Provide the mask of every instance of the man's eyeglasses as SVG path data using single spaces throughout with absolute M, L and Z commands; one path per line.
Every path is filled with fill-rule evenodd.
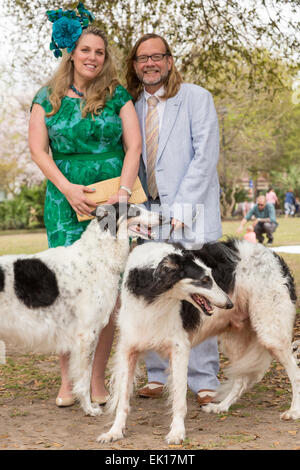
M 137 56 L 133 59 L 137 62 L 140 63 L 147 63 L 150 57 L 152 61 L 157 62 L 162 61 L 165 56 L 169 56 L 171 54 L 167 53 L 155 53 L 157 54 L 147 55 L 143 55 Z
M 257 204 L 259 208 L 260 207 L 264 207 L 264 204 Z

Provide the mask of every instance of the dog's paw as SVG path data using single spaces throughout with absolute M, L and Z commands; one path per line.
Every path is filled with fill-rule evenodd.
M 92 403 L 91 402 L 91 406 L 85 408 L 84 411 L 87 416 L 100 416 L 103 412 L 101 408 L 98 404 Z
M 285 420 L 295 420 L 300 419 L 300 410 L 294 409 L 295 410 L 291 409 L 286 411 L 280 415 L 280 419 Z
M 221 403 L 210 403 L 201 407 L 201 409 L 207 413 L 216 413 L 227 412 L 228 410 L 228 406 L 224 405 L 222 405 L 222 401 Z
M 123 432 L 121 431 L 110 431 L 106 433 L 104 433 L 102 434 L 97 437 L 97 442 L 102 443 L 107 443 L 115 441 L 124 438 Z
M 185 430 L 177 431 L 177 430 L 175 431 L 171 430 L 166 437 L 166 440 L 168 444 L 180 444 L 184 441 L 185 437 Z

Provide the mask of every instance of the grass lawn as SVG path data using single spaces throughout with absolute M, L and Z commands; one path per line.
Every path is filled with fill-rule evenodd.
M 286 218 L 282 217 L 277 219 L 279 225 L 276 230 L 274 234 L 274 246 L 291 245 L 300 245 L 300 218 Z M 226 221 L 222 223 L 223 230 L 223 234 L 229 236 L 236 236 L 240 237 L 244 235 L 245 231 L 241 234 L 237 234 L 236 231 L 240 224 L 240 220 L 235 221 Z M 250 225 L 250 221 L 247 225 Z
M 47 249 L 48 247 L 46 233 L 45 231 L 27 231 L 10 231 L 0 232 L 0 255 L 9 254 L 29 254 L 39 252 Z
M 47 249 L 47 243 L 46 232 L 42 230 L 38 231 L 22 231 L 10 231 L 0 232 L 0 255 L 7 254 L 35 253 Z M 300 245 L 300 218 L 278 218 L 279 225 L 274 235 L 274 246 L 289 245 Z M 245 231 L 241 234 L 237 234 L 236 231 L 240 223 L 240 219 L 235 221 L 226 221 L 222 223 L 224 236 L 235 236 L 242 237 Z
M 0 233 L 0 255 L 9 254 L 26 254 L 35 253 L 47 249 L 47 239 L 45 231 L 6 231 Z M 278 219 L 279 225 L 274 235 L 274 246 L 289 245 L 300 245 L 300 218 L 290 218 L 286 219 L 283 217 Z M 292 271 L 296 281 L 298 298 L 300 300 L 300 255 L 279 253 L 285 259 Z M 240 224 L 240 220 L 235 221 L 226 221 L 222 223 L 224 236 L 236 236 L 240 237 L 244 234 L 236 234 L 236 230 Z

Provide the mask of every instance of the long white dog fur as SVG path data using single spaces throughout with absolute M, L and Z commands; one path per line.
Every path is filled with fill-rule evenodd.
M 300 370 L 292 353 L 292 342 L 296 296 L 293 278 L 282 258 L 260 244 L 255 245 L 246 241 L 230 240 L 226 242 L 207 244 L 201 250 L 189 252 L 178 247 L 166 244 L 150 243 L 137 247 L 129 257 L 124 277 L 118 322 L 120 333 L 112 375 L 112 397 L 108 411 L 116 411 L 115 420 L 110 430 L 98 437 L 98 441 L 107 442 L 122 438 L 124 434 L 136 364 L 142 353 L 148 350 L 156 350 L 170 359 L 170 392 L 173 408 L 173 417 L 167 443 L 180 443 L 185 437 L 184 419 L 186 411 L 187 367 L 190 348 L 209 337 L 219 335 L 221 349 L 232 362 L 227 371 L 228 380 L 220 390 L 219 403 L 211 403 L 203 407 L 204 411 L 217 413 L 227 411 L 249 387 L 262 379 L 273 357 L 284 366 L 292 386 L 292 402 L 290 408 L 281 415 L 282 419 L 300 419 Z M 199 273 L 198 285 L 191 270 L 185 269 L 185 262 L 192 256 L 196 264 L 202 267 L 204 274 Z M 212 276 L 220 287 L 228 294 L 234 305 L 231 309 L 227 302 L 222 307 Z M 203 298 L 197 305 L 191 301 L 191 286 Z
M 70 246 L 53 248 L 34 255 L 10 255 L 0 257 L 0 338 L 18 345 L 25 345 L 31 352 L 58 353 L 70 353 L 69 373 L 73 384 L 73 393 L 78 398 L 85 413 L 94 416 L 103 413 L 97 404 L 91 404 L 90 393 L 90 381 L 94 354 L 100 331 L 105 327 L 114 308 L 119 290 L 120 274 L 124 270 L 129 252 L 129 236 L 140 236 L 147 239 L 149 227 L 159 223 L 159 216 L 137 206 L 126 204 L 122 206 L 98 206 L 94 218 L 79 240 Z

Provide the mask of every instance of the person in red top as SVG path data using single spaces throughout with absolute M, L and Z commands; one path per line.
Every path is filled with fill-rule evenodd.
M 255 234 L 253 225 L 246 227 L 246 233 L 243 238 L 248 241 L 252 243 L 257 243 L 256 234 Z

